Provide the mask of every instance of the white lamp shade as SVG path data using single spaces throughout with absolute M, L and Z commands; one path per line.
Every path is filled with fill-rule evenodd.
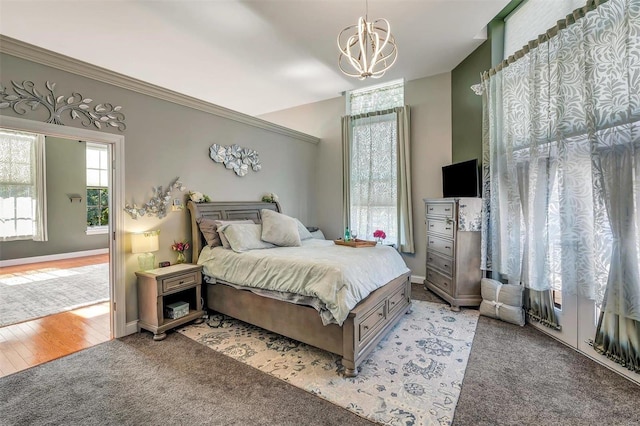
M 144 233 L 132 234 L 132 253 L 147 253 L 157 251 L 159 250 L 159 236 L 158 238 L 159 231 L 149 231 Z

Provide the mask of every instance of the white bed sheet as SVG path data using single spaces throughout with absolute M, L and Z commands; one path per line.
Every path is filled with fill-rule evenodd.
M 392 247 L 381 245 L 373 247 L 355 248 L 335 245 L 332 241 L 312 239 L 303 241 L 301 247 L 280 247 L 237 253 L 221 247 L 205 247 L 199 255 L 198 264 L 202 264 L 205 275 L 243 286 L 297 294 L 319 299 L 332 318 L 326 319 L 323 315 L 323 323 L 335 322 L 341 326 L 350 310 L 373 291 L 395 278 L 409 271 L 400 254 Z

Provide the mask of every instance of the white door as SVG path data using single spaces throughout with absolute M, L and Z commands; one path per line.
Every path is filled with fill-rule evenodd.
M 544 333 L 548 334 L 596 361 L 621 374 L 640 385 L 640 374 L 634 373 L 595 351 L 590 343 L 595 338 L 598 318 L 599 318 L 599 310 L 594 301 L 577 295 L 567 295 L 559 291 L 554 295 L 555 309 L 559 324 L 563 327 L 559 331 L 544 326 L 536 322 L 531 322 L 532 325 Z

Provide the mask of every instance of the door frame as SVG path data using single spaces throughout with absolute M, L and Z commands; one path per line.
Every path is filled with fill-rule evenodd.
M 124 244 L 124 207 L 125 160 L 125 137 L 121 135 L 102 132 L 95 130 L 71 127 L 25 119 L 0 115 L 0 127 L 15 130 L 42 134 L 47 136 L 78 140 L 88 140 L 109 145 L 112 153 L 112 165 L 109 213 L 110 211 L 109 244 L 110 255 L 109 259 L 110 289 L 110 317 L 112 337 L 118 338 L 126 335 L 126 304 Z

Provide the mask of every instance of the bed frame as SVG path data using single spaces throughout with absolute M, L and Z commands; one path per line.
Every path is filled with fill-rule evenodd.
M 353 308 L 341 327 L 336 324 L 323 325 L 319 314 L 314 308 L 282 301 L 257 295 L 250 291 L 236 289 L 219 280 L 206 286 L 205 291 L 207 308 L 268 330 L 328 351 L 341 356 L 345 377 L 355 377 L 358 372 L 358 365 L 364 361 L 377 344 L 411 307 L 411 295 L 410 272 L 396 278 L 373 292 Z M 206 244 L 197 224 L 197 219 L 201 217 L 225 220 L 250 219 L 257 223 L 261 222 L 260 209 L 268 209 L 280 212 L 280 205 L 276 203 L 248 202 L 226 202 L 194 203 L 190 200 L 187 206 L 191 216 L 193 251 L 192 262 L 197 263 L 199 253 Z

